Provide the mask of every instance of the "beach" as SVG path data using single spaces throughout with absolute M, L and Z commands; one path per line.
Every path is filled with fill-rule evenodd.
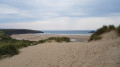
M 39 44 L 34 46 L 30 46 L 26 48 L 20 49 L 20 54 L 14 56 L 9 58 L 4 59 L 0 61 L 0 67 L 120 67 L 120 59 L 119 61 L 120 55 L 120 46 L 119 44 L 120 38 L 116 38 L 107 40 L 106 41 L 104 37 L 104 39 L 99 41 L 85 42 L 86 41 L 89 39 L 89 36 L 83 35 L 46 35 L 40 34 L 42 35 L 36 35 L 38 36 L 31 34 L 22 34 L 18 35 L 12 35 L 13 38 L 26 38 L 28 40 L 34 41 L 38 41 L 40 39 L 45 39 L 49 37 L 53 37 L 57 36 L 61 37 L 62 36 L 66 36 L 72 38 L 81 38 L 81 41 L 72 42 L 66 43 L 65 42 L 61 43 L 54 42 L 48 43 Z M 111 36 L 112 38 L 114 37 L 113 33 L 103 35 L 106 36 Z
M 33 41 L 37 41 L 45 39 L 52 37 L 68 37 L 72 40 L 73 40 L 77 42 L 87 42 L 90 36 L 91 35 L 66 35 L 52 34 L 17 34 L 15 35 L 10 36 L 13 37 L 11 38 L 22 40 L 23 39 Z

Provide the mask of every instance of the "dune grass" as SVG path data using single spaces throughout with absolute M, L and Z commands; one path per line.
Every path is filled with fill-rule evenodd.
M 49 42 L 53 41 L 61 43 L 59 42 L 70 42 L 70 38 L 66 37 L 50 37 L 50 38 L 42 40 L 40 40 L 34 43 L 33 45 L 35 45 L 43 43 Z
M 19 40 L 13 39 L 9 36 L 11 35 L 4 34 L 6 33 L 0 31 L 0 59 L 2 59 L 2 58 L 15 55 L 19 53 L 19 49 L 25 47 L 29 46 L 34 43 L 33 41 L 23 40 Z
M 53 40 L 57 42 L 70 42 L 70 38 L 66 37 L 51 37 L 46 40 Z
M 109 30 L 109 31 L 114 30 L 116 29 L 114 25 L 110 25 L 108 26 Z
M 5 56 L 6 57 L 15 55 L 19 53 L 19 49 L 25 47 L 30 46 L 32 43 L 28 41 L 20 40 L 0 40 L 0 58 L 4 57 Z
M 15 45 L 9 44 L 3 44 L 5 45 L 1 45 L 0 48 L 0 59 L 10 56 L 11 56 L 15 55 L 19 53 L 19 49 L 18 51 L 17 47 L 13 46 Z
M 39 44 L 44 43 L 49 41 L 54 40 L 57 42 L 70 42 L 70 38 L 66 37 L 53 37 L 43 40 L 35 41 L 21 40 L 12 39 L 10 36 L 10 35 L 5 34 L 4 32 L 0 31 L 0 59 L 2 59 L 6 57 L 12 56 L 18 54 L 19 54 L 19 49 L 22 48 L 30 46 Z
M 120 37 L 120 24 L 116 29 L 116 31 Z
M 119 36 L 120 34 L 120 25 L 117 27 L 113 26 L 115 25 L 110 25 L 108 26 L 104 25 L 104 26 L 96 30 L 96 32 L 92 34 L 90 38 L 89 37 L 89 41 L 95 40 L 99 40 L 103 38 L 100 36 L 100 35 L 104 33 L 109 32 L 113 30 L 117 32 Z

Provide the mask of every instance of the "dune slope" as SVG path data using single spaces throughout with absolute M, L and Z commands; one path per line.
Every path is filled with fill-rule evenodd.
M 106 41 L 104 37 L 104 40 L 97 41 L 86 43 L 79 42 L 67 43 L 47 43 L 41 44 L 34 46 L 29 46 L 31 47 L 21 49 L 21 53 L 20 54 L 10 58 L 5 59 L 0 61 L 0 67 L 120 67 L 120 38 L 111 39 L 107 40 Z

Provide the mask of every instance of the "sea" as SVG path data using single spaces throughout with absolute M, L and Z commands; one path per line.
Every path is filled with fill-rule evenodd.
M 93 34 L 89 32 L 94 31 L 96 30 L 43 30 L 44 33 L 39 33 L 42 34 L 53 34 L 66 35 L 90 35 Z
M 51 34 L 64 35 L 89 35 L 93 34 L 89 32 L 94 31 L 96 30 L 41 30 L 45 33 L 37 33 L 33 35 L 46 34 Z M 79 41 L 79 40 L 71 38 L 72 43 L 73 42 L 75 42 Z M 24 38 L 14 38 L 17 39 L 26 39 Z

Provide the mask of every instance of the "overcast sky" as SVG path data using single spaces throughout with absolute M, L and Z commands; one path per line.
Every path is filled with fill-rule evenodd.
M 120 24 L 120 0 L 0 0 L 0 28 L 22 28 L 27 29 L 44 30 L 87 30 L 96 29 L 102 26 L 103 25 L 107 25 L 112 24 L 116 25 L 116 26 Z

